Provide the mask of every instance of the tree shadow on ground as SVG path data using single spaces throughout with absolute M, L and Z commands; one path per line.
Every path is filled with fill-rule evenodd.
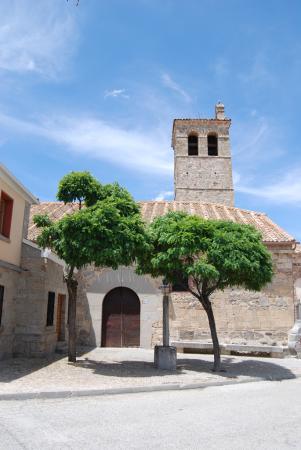
M 279 380 L 296 378 L 295 374 L 289 369 L 281 365 L 274 362 L 264 361 L 246 357 L 242 360 L 237 360 L 234 358 L 226 357 L 222 359 L 222 367 L 223 371 L 214 373 L 217 375 L 224 378 L 236 378 L 240 376 L 252 377 L 260 379 Z M 181 359 L 179 362 L 180 370 L 185 371 L 205 372 L 212 373 L 212 369 L 213 363 L 211 362 L 197 359 Z
M 157 369 L 152 362 L 140 361 L 120 361 L 104 362 L 86 358 L 77 362 L 77 366 L 88 369 L 93 370 L 94 374 L 105 376 L 125 378 L 132 377 L 134 378 L 172 376 L 176 377 L 182 375 L 210 374 L 212 377 L 234 379 L 240 377 L 252 377 L 264 380 L 280 380 L 297 378 L 293 372 L 289 369 L 275 363 L 260 360 L 248 359 L 238 361 L 233 358 L 230 357 L 222 359 L 222 368 L 225 370 L 221 372 L 212 372 L 213 362 L 201 359 L 185 358 L 178 359 L 177 368 L 176 372 Z
M 208 356 L 190 357 L 178 356 L 177 369 L 175 372 L 157 369 L 148 356 L 144 357 L 140 352 L 134 353 L 131 360 L 127 354 L 127 359 L 116 357 L 109 349 L 109 353 L 99 354 L 95 360 L 92 354 L 84 356 L 94 348 L 90 347 L 79 347 L 77 352 L 78 360 L 76 364 L 77 367 L 90 370 L 97 375 L 115 378 L 142 378 L 153 377 L 153 379 L 169 376 L 168 382 L 174 381 L 175 382 L 182 381 L 186 378 L 195 381 L 202 380 L 202 374 L 208 381 L 208 377 L 215 380 L 228 379 L 235 379 L 239 377 L 249 377 L 256 378 L 260 380 L 283 380 L 296 378 L 295 374 L 288 368 L 284 367 L 281 363 L 281 359 L 278 364 L 273 361 L 244 357 L 222 357 L 222 368 L 226 371 L 220 372 L 212 372 L 213 362 L 213 355 L 209 360 Z M 0 383 L 8 383 L 31 374 L 52 364 L 59 363 L 59 361 L 66 357 L 66 354 L 54 354 L 47 358 L 14 358 L 0 362 Z M 68 364 L 67 359 L 61 364 Z
M 33 373 L 56 362 L 61 360 L 66 357 L 66 353 L 61 354 L 55 353 L 45 357 L 41 358 L 15 357 L 7 359 L 0 361 L 0 383 L 9 383 L 17 379 L 24 377 Z M 77 352 L 77 356 L 80 357 L 88 351 L 86 346 L 86 348 L 80 348 Z
M 33 358 L 17 357 L 8 359 L 0 362 L 0 383 L 8 383 L 12 381 L 26 376 L 47 366 L 63 358 L 63 355 L 54 355 L 48 358 Z

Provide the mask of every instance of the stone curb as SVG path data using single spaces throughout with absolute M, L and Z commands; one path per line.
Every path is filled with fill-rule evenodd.
M 186 384 L 182 383 L 177 383 L 165 385 L 165 384 L 150 386 L 143 386 L 119 388 L 101 389 L 93 389 L 58 391 L 24 392 L 17 393 L 0 394 L 0 401 L 19 400 L 45 399 L 68 398 L 99 396 L 119 395 L 133 393 L 142 393 L 164 391 L 183 390 L 204 389 L 208 387 L 216 387 L 229 385 L 242 384 L 253 382 L 268 381 L 278 381 L 291 380 L 301 378 L 301 374 L 289 378 L 265 377 L 261 378 L 255 377 L 249 377 L 239 380 L 233 380 L 235 379 L 228 380 L 197 383 L 190 383 Z

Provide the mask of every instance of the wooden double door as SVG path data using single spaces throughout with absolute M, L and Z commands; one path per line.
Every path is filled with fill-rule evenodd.
M 140 302 L 138 296 L 131 289 L 123 287 L 119 287 L 110 291 L 106 296 L 103 302 L 102 327 L 102 347 L 140 347 Z

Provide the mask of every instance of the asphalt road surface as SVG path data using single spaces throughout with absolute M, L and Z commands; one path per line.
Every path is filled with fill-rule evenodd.
M 32 449 L 123 449 L 202 449 L 206 450 L 217 449 L 222 450 L 301 449 L 301 379 L 280 382 L 261 382 L 186 391 L 176 391 L 66 399 L 14 401 L 0 401 L 0 450 Z

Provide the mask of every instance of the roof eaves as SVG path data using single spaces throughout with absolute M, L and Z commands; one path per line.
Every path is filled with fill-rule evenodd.
M 31 204 L 38 204 L 39 200 L 18 180 L 3 164 L 0 164 L 0 174 L 3 178 L 6 183 L 10 185 L 13 189 L 17 190 L 20 195 L 24 198 Z

